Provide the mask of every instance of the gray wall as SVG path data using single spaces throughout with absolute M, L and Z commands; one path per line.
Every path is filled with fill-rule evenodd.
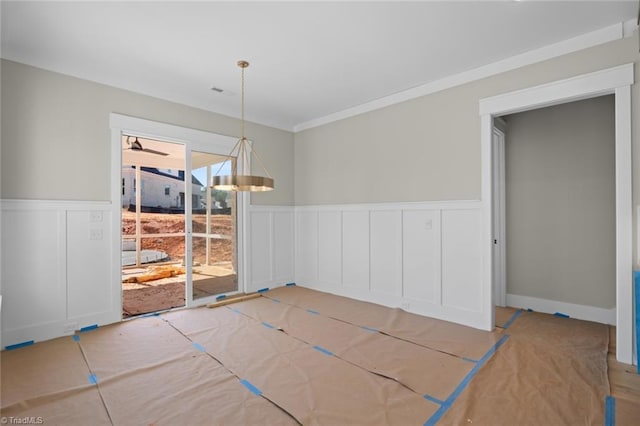
M 615 235 L 615 115 L 613 95 L 506 116 L 507 128 L 505 148 L 506 182 L 507 293 L 610 309 L 616 306 Z
M 518 69 L 412 100 L 301 132 L 295 134 L 295 205 L 446 200 L 456 199 L 465 200 L 480 198 L 480 136 L 479 99 L 632 62 L 636 63 L 636 81 L 640 81 L 640 60 L 637 37 L 629 37 Z M 635 84 L 632 89 L 633 126 L 634 204 L 638 203 L 640 187 L 640 114 L 640 84 Z
M 239 120 L 182 105 L 9 61 L 2 60 L 1 84 L 2 88 L 1 197 L 7 199 L 79 200 L 110 200 L 110 139 L 109 116 L 112 112 L 236 137 L 240 130 Z M 247 122 L 247 136 L 254 141 L 254 145 L 276 182 L 276 190 L 268 193 L 252 194 L 252 204 L 292 205 L 294 200 L 293 183 L 293 133 Z

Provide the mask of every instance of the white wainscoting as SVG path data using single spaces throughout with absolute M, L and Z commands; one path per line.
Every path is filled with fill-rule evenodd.
M 249 237 L 247 279 L 246 292 L 253 292 L 263 288 L 281 286 L 294 281 L 294 207 L 272 206 L 249 206 Z
M 31 340 L 39 341 L 72 333 L 85 326 L 105 324 L 120 320 L 120 277 L 113 274 L 119 270 L 119 247 L 114 248 L 114 233 L 112 229 L 112 205 L 106 202 L 47 201 L 20 200 L 1 200 L 2 250 L 2 289 L 4 305 L 2 311 L 2 347 Z
M 318 206 L 300 206 L 295 208 L 295 282 L 302 286 L 394 307 L 401 307 L 405 310 L 482 329 L 487 314 L 482 305 L 481 203 L 477 201 L 452 201 L 447 202 L 399 203 Z

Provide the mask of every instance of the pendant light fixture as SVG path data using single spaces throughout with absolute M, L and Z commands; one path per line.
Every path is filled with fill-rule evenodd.
M 247 61 L 241 60 L 236 63 L 241 69 L 242 76 L 241 119 L 241 136 L 227 157 L 232 163 L 231 175 L 218 175 L 224 164 L 223 162 L 212 180 L 212 185 L 214 189 L 225 191 L 247 191 L 256 192 L 274 190 L 274 181 L 264 165 L 262 161 L 245 136 L 245 120 L 244 116 L 245 104 L 244 70 L 250 65 Z M 238 164 L 242 164 L 241 172 L 246 173 L 250 172 L 250 162 L 252 152 L 267 176 L 259 176 L 247 174 L 238 174 Z M 236 157 L 236 161 L 233 161 L 233 157 Z

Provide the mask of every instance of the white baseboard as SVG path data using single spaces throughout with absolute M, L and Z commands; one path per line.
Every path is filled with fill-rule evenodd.
M 530 309 L 540 312 L 553 314 L 557 312 L 568 315 L 572 318 L 597 322 L 612 325 L 616 325 L 616 308 L 608 309 L 584 305 L 580 305 L 526 296 L 511 294 L 507 294 L 506 301 L 508 306 L 526 309 Z

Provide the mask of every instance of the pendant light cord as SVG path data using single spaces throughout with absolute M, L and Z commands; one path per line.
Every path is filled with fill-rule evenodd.
M 229 154 L 226 158 L 232 162 L 232 175 L 236 177 L 238 164 L 242 160 L 243 170 L 243 174 L 248 171 L 243 169 L 250 164 L 251 153 L 255 156 L 266 175 L 270 178 L 273 179 L 271 175 L 268 171 L 259 155 L 253 150 L 251 146 L 247 146 L 248 141 L 245 135 L 245 68 L 249 66 L 249 62 L 241 60 L 236 63 L 241 69 L 241 136 Z M 219 168 L 215 175 L 219 175 L 226 161 L 221 163 Z M 238 149 L 235 161 L 233 159 L 233 155 Z
M 242 64 L 241 67 L 241 138 L 245 140 L 245 71 L 246 65 Z

